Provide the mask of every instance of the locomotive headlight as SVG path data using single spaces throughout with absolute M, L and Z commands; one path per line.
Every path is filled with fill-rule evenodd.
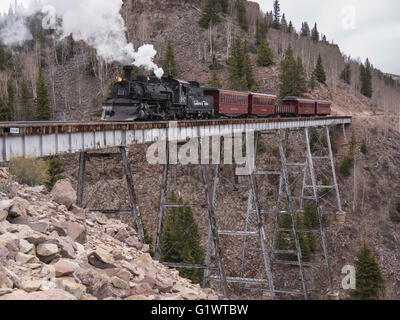
M 120 83 L 124 80 L 120 77 L 116 77 L 117 82 Z

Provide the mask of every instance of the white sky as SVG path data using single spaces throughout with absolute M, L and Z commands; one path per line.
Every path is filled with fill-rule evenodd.
M 327 35 L 329 41 L 333 40 L 339 45 L 342 52 L 355 58 L 360 57 L 363 62 L 368 57 L 373 65 L 385 72 L 392 73 L 400 75 L 400 1 L 396 0 L 327 0 L 323 1 L 313 0 L 280 0 L 281 8 L 281 12 L 285 13 L 287 21 L 292 20 L 292 21 L 297 30 L 300 30 L 302 21 L 307 21 L 311 29 L 317 21 L 319 31 Z M 343 26 L 343 21 L 346 17 L 342 11 L 347 6 L 353 6 L 355 14 L 355 29 L 345 29 Z M 273 6 L 273 0 L 252 0 L 259 3 L 263 11 L 271 11 Z
M 307 21 L 311 28 L 317 21 L 319 31 L 327 35 L 329 41 L 334 40 L 340 47 L 342 52 L 355 58 L 360 57 L 363 62 L 368 56 L 373 65 L 385 72 L 390 73 L 394 73 L 400 75 L 400 1 L 396 0 L 328 0 L 324 1 L 316 0 L 281 0 L 281 11 L 286 14 L 287 21 L 291 20 L 298 31 L 300 29 L 302 21 Z M 345 29 L 343 26 L 343 21 L 346 17 L 342 10 L 347 6 L 353 6 L 355 14 L 355 29 Z M 263 11 L 268 11 L 272 10 L 273 0 L 252 0 L 259 3 Z M 13 4 L 15 0 L 0 0 L 0 11 L 7 11 L 11 2 Z M 20 3 L 27 4 L 32 0 L 18 0 Z

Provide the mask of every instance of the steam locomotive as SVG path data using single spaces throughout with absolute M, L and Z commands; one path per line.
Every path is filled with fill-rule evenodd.
M 284 117 L 327 116 L 331 114 L 331 101 L 317 100 L 294 97 L 285 97 L 280 106 L 275 105 L 277 99 L 275 95 L 201 87 L 199 83 L 194 81 L 189 82 L 166 77 L 159 79 L 153 76 L 138 75 L 136 80 L 132 80 L 132 66 L 124 66 L 124 78 L 118 78 L 112 89 L 111 95 L 103 104 L 102 121 L 136 121 L 161 120 L 217 119 L 223 117 L 231 118 L 278 117 Z

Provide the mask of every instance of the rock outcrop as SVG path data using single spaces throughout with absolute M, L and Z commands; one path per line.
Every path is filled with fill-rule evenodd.
M 128 300 L 165 299 L 171 300 L 216 299 L 221 298 L 210 289 L 204 290 L 179 276 L 178 271 L 166 268 L 151 258 L 148 245 L 141 244 L 134 229 L 130 226 L 116 219 L 110 219 L 102 214 L 91 214 L 73 206 L 74 201 L 73 190 L 69 181 L 63 180 L 57 184 L 49 196 L 44 188 L 31 188 L 15 184 L 17 191 L 17 197 L 8 200 L 4 194 L 0 194 L 0 300 L 69 300 L 124 299 Z

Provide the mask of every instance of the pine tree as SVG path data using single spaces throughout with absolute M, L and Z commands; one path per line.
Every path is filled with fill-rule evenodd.
M 203 28 L 208 29 L 210 24 L 214 25 L 220 22 L 222 20 L 221 19 L 218 14 L 218 7 L 219 3 L 217 1 L 213 0 L 208 0 L 205 7 L 204 7 L 202 12 L 202 16 L 199 21 L 199 25 Z
M 274 0 L 273 7 L 273 22 L 272 27 L 275 29 L 279 29 L 280 27 L 280 22 L 281 18 L 280 11 L 280 5 L 279 0 Z
M 13 84 L 11 79 L 9 79 L 7 83 L 7 91 L 8 97 L 7 101 L 8 107 L 11 113 L 11 120 L 15 119 L 14 118 L 15 110 L 14 104 L 15 106 L 15 92 Z
M 293 31 L 293 26 L 292 21 L 290 21 L 288 26 L 287 31 L 288 33 L 292 33 Z
M 385 279 L 382 273 L 378 263 L 370 248 L 366 242 L 364 242 L 357 256 L 356 265 L 356 289 L 351 291 L 350 296 L 350 300 L 378 300 L 385 295 L 386 288 L 385 287 Z
M 22 77 L 20 88 L 20 101 L 22 108 L 22 113 L 21 120 L 29 121 L 33 120 L 33 111 L 30 91 L 29 91 L 24 77 Z
M 246 9 L 245 5 L 243 0 L 238 0 L 236 5 L 237 13 L 237 18 L 239 25 L 243 30 L 248 31 L 248 23 Z
M 320 39 L 320 35 L 317 28 L 317 23 L 315 23 L 314 28 L 313 27 L 311 37 L 313 41 L 318 42 L 319 42 Z
M 314 71 L 311 75 L 310 80 L 310 87 L 313 91 L 315 89 L 316 85 L 316 79 Z
M 327 39 L 326 35 L 323 35 L 322 38 L 322 42 L 327 43 L 328 42 Z
M 267 41 L 268 40 L 263 39 L 260 44 L 260 45 L 257 50 L 257 59 L 258 65 L 266 67 L 271 65 L 274 63 L 273 60 L 274 58 L 272 50 L 271 50 Z
M 175 77 L 178 75 L 178 72 L 176 63 L 174 55 L 174 51 L 170 40 L 168 39 L 166 51 L 164 60 L 163 64 L 163 68 L 166 74 L 167 75 Z
M 285 53 L 285 57 L 281 62 L 280 85 L 280 97 L 281 99 L 286 96 L 295 95 L 297 91 L 296 88 L 295 77 L 296 79 L 296 61 L 293 54 L 293 50 L 290 44 Z
M 361 89 L 361 93 L 367 97 L 371 98 L 373 93 L 372 85 L 372 81 L 371 66 L 369 61 L 367 58 L 365 65 L 365 67 L 362 63 L 360 66 L 360 75 Z
M 229 4 L 228 0 L 220 0 L 218 1 L 221 9 L 223 13 L 226 13 L 224 14 L 228 13 Z
M 216 72 L 213 72 L 213 74 L 211 80 L 209 81 L 209 85 L 215 88 L 221 88 L 222 86 L 219 80 L 218 76 Z
M 351 83 L 351 69 L 350 64 L 346 64 L 345 68 L 344 69 L 340 75 L 340 80 L 342 80 L 346 83 L 350 85 Z
M 12 114 L 8 104 L 3 100 L 0 97 L 0 121 L 11 121 L 12 119 Z
M 161 249 L 161 261 L 190 264 L 204 264 L 204 252 L 201 247 L 198 227 L 193 215 L 191 208 L 172 208 L 168 210 L 163 233 L 163 241 Z M 197 283 L 201 283 L 203 274 L 203 270 L 198 270 L 178 269 L 180 275 L 188 278 Z M 183 204 L 184 202 L 182 198 L 179 198 L 172 192 L 169 198 L 169 202 Z
M 295 72 L 295 83 L 296 87 L 295 96 L 303 96 L 307 91 L 307 85 L 306 72 L 301 59 L 300 57 L 297 57 Z
M 310 30 L 309 26 L 307 22 L 303 22 L 302 25 L 301 32 L 301 36 L 308 37 L 310 36 Z
M 36 120 L 41 121 L 48 121 L 52 119 L 51 113 L 49 96 L 48 91 L 43 75 L 42 70 L 39 71 L 39 76 L 37 81 L 37 85 L 36 112 Z
M 285 14 L 282 15 L 281 23 L 282 29 L 286 31 L 288 27 L 288 25 L 286 19 Z
M 260 22 L 257 18 L 256 27 L 256 45 L 258 46 L 260 45 L 262 40 L 266 38 L 268 30 L 268 24 L 266 21 L 262 22 Z
M 321 56 L 319 53 L 317 64 L 315 69 L 314 72 L 317 81 L 318 81 L 321 83 L 325 84 L 326 80 L 326 74 L 323 65 Z
M 303 232 L 299 232 L 298 235 L 302 256 L 302 260 L 306 262 L 309 262 L 311 258 L 311 251 L 307 234 Z M 305 230 L 306 228 L 304 224 L 304 222 L 301 216 L 299 214 L 296 218 L 296 224 L 297 230 Z
M 6 47 L 0 42 L 0 71 L 4 71 L 8 67 L 11 56 Z
M 256 90 L 256 81 L 255 81 L 252 69 L 250 57 L 246 50 L 246 44 L 241 42 L 241 40 L 237 38 L 233 40 L 232 51 L 232 55 L 229 59 L 228 62 L 230 66 L 230 80 L 232 88 L 236 90 Z

